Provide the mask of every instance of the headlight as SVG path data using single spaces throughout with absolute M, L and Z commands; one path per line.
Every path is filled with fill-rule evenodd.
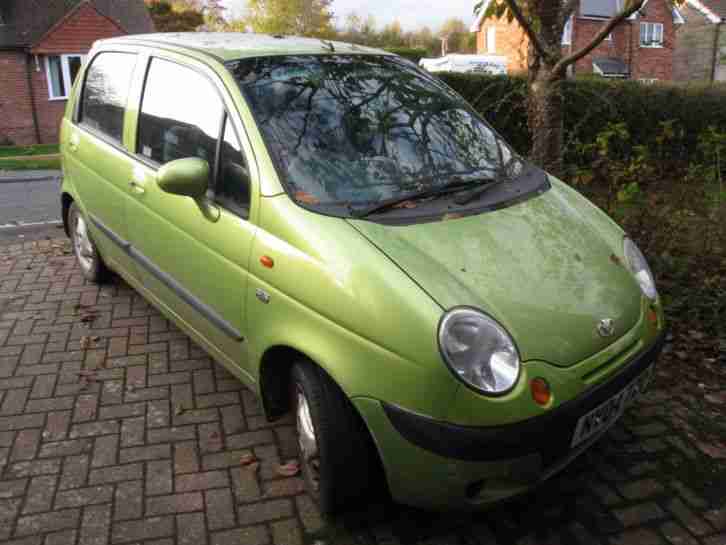
M 657 292 L 653 275 L 643 254 L 634 242 L 628 238 L 624 238 L 624 253 L 626 260 L 627 266 L 634 276 L 642 291 L 648 298 L 653 299 L 657 298 Z
M 502 394 L 511 389 L 518 379 L 520 367 L 520 359 L 514 342 L 504 328 L 494 320 L 481 312 L 471 308 L 454 308 L 443 316 L 439 326 L 439 343 L 443 358 L 458 378 L 468 385 L 485 394 Z

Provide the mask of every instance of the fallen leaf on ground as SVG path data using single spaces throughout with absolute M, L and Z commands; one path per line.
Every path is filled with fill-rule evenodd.
M 98 313 L 94 311 L 90 312 L 86 312 L 82 314 L 80 318 L 81 322 L 90 323 L 94 321 L 98 318 Z
M 179 415 L 183 414 L 184 410 L 185 410 L 183 406 L 180 404 L 176 405 L 175 408 L 174 415 Z
M 90 345 L 90 338 L 87 336 L 82 336 L 80 340 L 80 347 L 82 350 L 86 350 Z
M 279 475 L 284 476 L 291 477 L 297 475 L 300 471 L 300 466 L 298 460 L 290 460 L 285 464 L 279 465 L 276 470 Z
M 243 466 L 247 466 L 257 461 L 253 454 L 245 454 L 241 456 L 240 460 L 240 464 Z

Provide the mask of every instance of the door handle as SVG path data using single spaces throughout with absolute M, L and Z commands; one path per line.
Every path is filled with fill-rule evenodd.
M 135 181 L 131 181 L 130 180 L 129 185 L 130 186 L 132 191 L 138 194 L 144 194 L 145 190 L 143 186 Z
M 77 151 L 79 147 L 80 139 L 80 138 L 77 133 L 74 133 L 70 136 L 69 141 L 69 149 L 73 152 Z

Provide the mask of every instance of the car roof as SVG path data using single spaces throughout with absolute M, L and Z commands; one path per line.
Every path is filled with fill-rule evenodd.
M 261 56 L 307 54 L 333 54 L 337 53 L 360 54 L 392 55 L 385 51 L 343 42 L 288 36 L 276 36 L 247 33 L 232 33 L 188 32 L 184 33 L 163 33 L 130 35 L 118 38 L 114 38 L 98 41 L 99 45 L 105 46 L 115 44 L 140 45 L 148 47 L 157 47 L 187 50 L 204 53 L 224 62 L 244 58 Z

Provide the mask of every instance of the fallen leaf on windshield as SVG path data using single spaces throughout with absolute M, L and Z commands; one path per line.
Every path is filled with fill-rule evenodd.
M 463 217 L 463 215 L 462 214 L 454 213 L 447 213 L 442 217 L 442 221 L 444 221 L 456 219 Z
M 418 207 L 416 206 L 418 205 L 414 202 L 409 200 L 407 200 L 392 206 L 395 208 L 403 208 L 410 209 Z
M 610 258 L 611 262 L 615 264 L 616 265 L 620 265 L 622 264 L 620 259 L 616 254 L 612 253 L 611 252 Z
M 294 476 L 298 474 L 300 470 L 299 462 L 296 460 L 290 460 L 285 464 L 279 465 L 276 470 L 279 475 L 283 476 L 290 477 Z
M 307 192 L 303 191 L 297 191 L 294 195 L 295 199 L 300 202 L 308 204 L 319 204 L 320 201 L 313 195 Z

